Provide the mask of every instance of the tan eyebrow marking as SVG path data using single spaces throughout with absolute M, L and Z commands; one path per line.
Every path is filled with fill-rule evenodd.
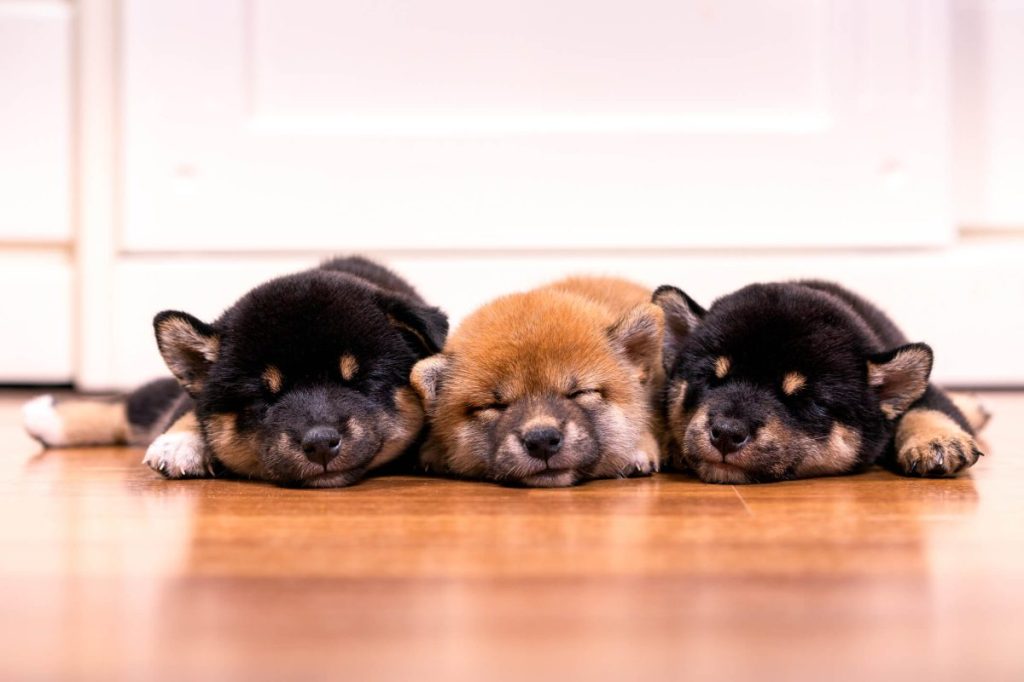
M 719 356 L 715 362 L 714 367 L 716 377 L 720 379 L 725 377 L 728 373 L 731 366 L 731 362 L 729 358 L 724 356 Z
M 794 371 L 786 374 L 783 379 L 782 386 L 783 391 L 785 394 L 790 396 L 794 394 L 805 386 L 807 382 L 806 377 L 799 373 Z
M 262 374 L 262 378 L 265 384 L 270 391 L 275 394 L 279 392 L 282 388 L 284 379 L 282 374 L 279 369 L 272 365 L 269 365 Z
M 358 371 L 358 363 L 355 357 L 350 354 L 345 354 L 341 356 L 339 367 L 343 380 L 350 381 Z

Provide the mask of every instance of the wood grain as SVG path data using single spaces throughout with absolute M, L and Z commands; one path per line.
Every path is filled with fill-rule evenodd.
M 1024 459 L 1014 425 L 1024 417 L 1024 395 L 993 394 L 985 399 L 996 415 L 988 430 L 989 454 L 967 477 L 932 481 L 901 479 L 880 470 L 854 477 L 741 487 L 705 485 L 678 474 L 628 481 L 602 481 L 567 490 L 520 490 L 485 484 L 407 477 L 375 478 L 347 490 L 311 491 L 229 481 L 164 481 L 141 464 L 141 450 L 104 448 L 41 452 L 17 427 L 18 393 L 0 395 L 0 679 L 166 680 L 197 679 L 355 679 L 359 680 L 650 679 L 1024 679 Z

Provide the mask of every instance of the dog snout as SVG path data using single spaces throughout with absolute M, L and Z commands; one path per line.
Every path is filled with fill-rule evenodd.
M 559 451 L 563 442 L 563 436 L 561 430 L 553 426 L 540 426 L 528 430 L 520 436 L 523 445 L 530 456 L 539 459 L 547 460 Z
M 716 417 L 711 422 L 709 429 L 709 438 L 716 449 L 724 456 L 736 452 L 750 440 L 751 432 L 747 424 L 740 420 L 734 418 Z
M 313 462 L 325 466 L 339 454 L 341 443 L 341 435 L 336 428 L 324 426 L 318 426 L 310 429 L 304 434 L 301 443 L 302 449 L 308 459 Z

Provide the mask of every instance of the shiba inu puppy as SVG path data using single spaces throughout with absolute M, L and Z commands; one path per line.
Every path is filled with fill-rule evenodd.
M 692 471 L 704 481 L 718 483 L 746 483 L 850 473 L 881 461 L 907 476 L 947 476 L 973 465 L 981 454 L 968 421 L 944 393 L 928 382 L 933 358 L 929 345 L 908 342 L 895 325 L 872 304 L 833 283 L 807 281 L 751 285 L 716 301 L 707 312 L 680 290 L 667 285 L 657 289 L 652 300 L 665 312 L 665 366 L 668 377 L 664 404 L 672 466 Z
M 659 467 L 656 408 L 663 381 L 661 350 L 663 325 L 661 310 L 650 303 L 649 289 L 619 279 L 579 277 L 497 299 L 474 312 L 455 331 L 441 354 L 420 361 L 413 369 L 412 383 L 426 404 L 430 427 L 419 461 L 428 470 L 459 476 L 532 486 L 567 486 L 590 479 L 652 474 Z
M 149 446 L 144 462 L 169 478 L 200 477 L 223 473 L 297 486 L 324 487 L 348 485 L 401 455 L 419 435 L 424 417 L 420 402 L 409 386 L 409 372 L 416 361 L 441 350 L 447 331 L 447 318 L 439 309 L 427 306 L 411 286 L 383 267 L 359 257 L 330 260 L 318 268 L 274 279 L 250 291 L 210 325 L 184 312 L 164 311 L 153 322 L 160 351 L 174 378 L 149 383 L 128 396 L 105 402 L 78 400 L 57 402 L 50 396 L 39 397 L 24 408 L 26 428 L 47 446 L 126 443 Z

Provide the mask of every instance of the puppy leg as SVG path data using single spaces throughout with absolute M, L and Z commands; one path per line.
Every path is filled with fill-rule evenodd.
M 143 462 L 167 478 L 196 478 L 213 476 L 213 464 L 201 435 L 194 411 L 190 410 L 176 420 L 165 433 L 156 438 L 146 451 Z
M 962 415 L 949 398 L 930 385 L 924 396 L 900 419 L 895 436 L 895 463 L 897 471 L 909 476 L 949 476 L 971 466 L 983 455 L 974 439 L 967 419 Z

